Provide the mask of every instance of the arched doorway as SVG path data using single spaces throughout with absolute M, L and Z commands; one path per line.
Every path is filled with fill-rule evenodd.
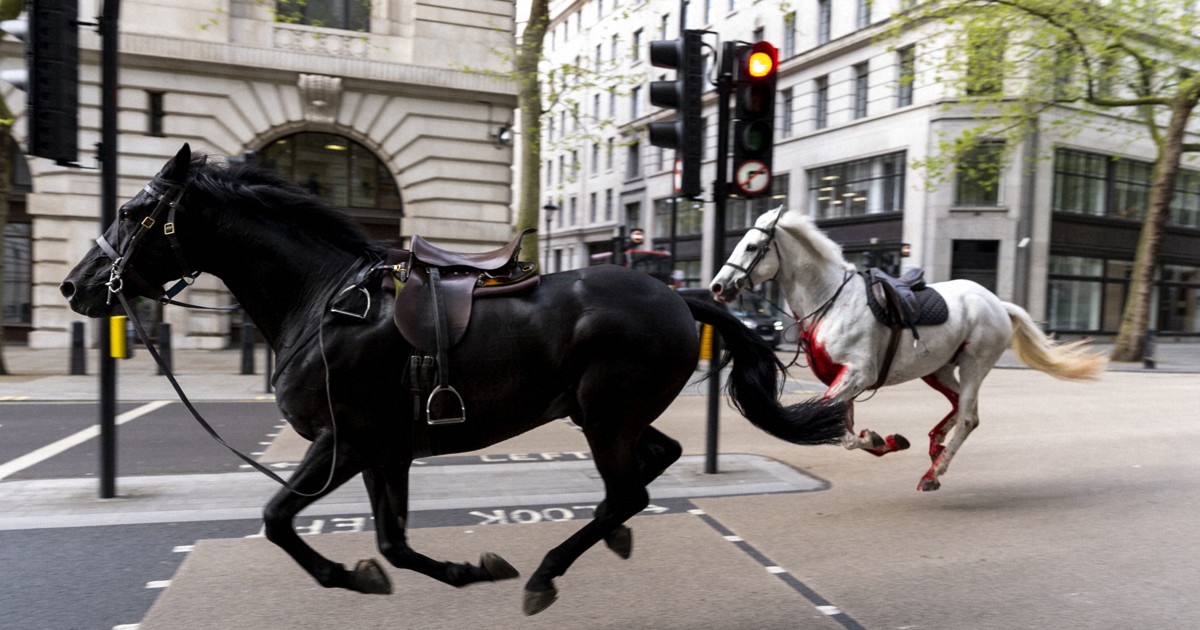
M 363 145 L 349 138 L 337 134 L 317 132 L 300 132 L 276 139 L 259 152 L 259 161 L 315 194 L 332 207 L 339 209 L 358 221 L 373 239 L 398 239 L 403 211 L 401 198 L 395 180 L 387 166 Z

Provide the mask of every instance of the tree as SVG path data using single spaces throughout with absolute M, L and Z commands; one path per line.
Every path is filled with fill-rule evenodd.
M 589 94 L 594 97 L 601 92 L 619 95 L 627 92 L 630 86 L 645 83 L 645 71 L 629 72 L 627 60 L 616 58 L 616 41 L 607 60 L 580 58 L 571 63 L 553 64 L 548 61 L 544 52 L 544 42 L 549 24 L 549 0 L 531 0 L 529 17 L 518 44 L 513 78 L 518 83 L 518 105 L 520 112 L 521 143 L 519 157 L 521 168 L 516 231 L 538 227 L 538 219 L 546 191 L 541 180 L 542 150 L 542 122 L 557 109 L 572 122 L 570 130 L 565 124 L 555 131 L 556 136 L 553 140 L 558 148 L 576 148 L 584 144 L 600 142 L 606 133 L 617 127 L 614 120 L 586 114 L 584 99 Z M 526 239 L 523 250 L 528 258 L 536 260 L 540 251 L 538 239 Z M 617 19 L 626 19 L 639 9 L 635 4 L 617 11 Z
M 0 375 L 8 374 L 4 356 L 4 324 L 2 314 L 4 310 L 4 281 L 5 267 L 3 254 L 9 207 L 8 201 L 9 197 L 12 167 L 10 159 L 13 140 L 11 134 L 14 116 L 2 97 L 0 97 Z M 21 0 L 0 0 L 0 20 L 8 20 L 17 18 L 25 6 Z
M 936 54 L 939 75 L 963 78 L 968 96 L 961 101 L 975 105 L 979 124 L 959 136 L 943 139 L 937 152 L 918 166 L 941 172 L 981 143 L 998 137 L 1019 140 L 1053 108 L 1071 105 L 1084 109 L 1081 114 L 1051 121 L 1065 135 L 1100 122 L 1086 112 L 1112 113 L 1143 127 L 1156 148 L 1151 186 L 1118 335 L 1110 358 L 1116 361 L 1138 361 L 1144 354 L 1159 247 L 1184 153 L 1200 151 L 1200 143 L 1187 143 L 1187 130 L 1200 98 L 1200 40 L 1195 35 L 1200 18 L 1188 9 L 1189 2 L 1161 0 L 947 0 L 922 3 L 895 16 L 888 36 L 895 38 L 913 28 L 922 28 L 924 45 L 949 42 L 960 54 Z M 982 55 L 979 42 L 1004 47 L 1001 56 Z

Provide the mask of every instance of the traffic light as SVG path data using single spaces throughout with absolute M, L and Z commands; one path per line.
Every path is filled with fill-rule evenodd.
M 704 88 L 705 63 L 701 30 L 684 30 L 677 40 L 659 40 L 650 42 L 650 62 L 657 67 L 676 69 L 676 80 L 651 81 L 649 91 L 651 105 L 679 110 L 676 120 L 648 123 L 649 140 L 652 145 L 674 149 L 676 153 L 676 191 L 685 198 L 699 196 L 702 191 L 700 172 L 703 155 L 702 105 L 701 101 Z
M 774 107 L 777 75 L 778 53 L 775 47 L 765 41 L 738 47 L 735 82 L 735 113 L 733 151 L 735 183 L 742 196 L 750 198 L 768 194 L 770 190 L 774 132 Z
M 27 20 L 7 20 L 0 24 L 0 29 L 26 42 L 26 69 L 0 72 L 0 78 L 26 92 L 27 154 L 55 160 L 58 164 L 73 164 L 78 159 L 78 0 L 29 0 Z

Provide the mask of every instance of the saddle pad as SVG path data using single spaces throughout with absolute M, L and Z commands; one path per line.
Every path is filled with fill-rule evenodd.
M 949 318 L 949 308 L 943 296 L 935 290 L 929 287 L 913 292 L 919 306 L 919 313 L 917 319 L 913 324 L 919 326 L 928 326 L 944 324 Z M 871 293 L 870 283 L 867 283 L 867 303 L 872 313 L 878 321 L 886 325 L 892 324 L 883 308 L 876 302 Z

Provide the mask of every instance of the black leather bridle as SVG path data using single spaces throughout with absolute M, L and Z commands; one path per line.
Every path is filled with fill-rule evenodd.
M 161 192 L 151 182 L 145 186 L 144 191 L 157 201 L 155 208 L 138 222 L 127 239 L 119 238 L 125 223 L 132 218 L 128 216 L 119 217 L 118 240 L 119 251 L 101 234 L 96 240 L 97 245 L 112 261 L 109 280 L 106 284 L 109 290 L 108 304 L 112 304 L 112 296 L 122 292 L 126 278 L 131 280 L 145 296 L 163 303 L 172 303 L 172 298 L 185 288 L 193 283 L 200 272 L 192 269 L 188 263 L 178 240 L 175 224 L 176 212 L 182 208 L 181 201 L 191 182 L 191 178 L 182 184 L 167 184 Z M 180 280 L 167 290 L 155 286 L 143 279 L 130 265 L 132 258 L 147 235 L 162 219 L 164 212 L 166 217 L 162 225 L 180 268 Z
M 748 282 L 753 271 L 761 262 L 771 250 L 775 239 L 777 225 L 780 219 L 786 210 L 785 208 L 781 207 L 775 218 L 768 227 L 753 226 L 749 229 L 763 232 L 766 236 L 766 240 L 758 245 L 754 258 L 748 265 L 744 266 L 732 262 L 726 261 L 723 266 L 727 266 L 743 273 L 744 275 L 743 281 Z

